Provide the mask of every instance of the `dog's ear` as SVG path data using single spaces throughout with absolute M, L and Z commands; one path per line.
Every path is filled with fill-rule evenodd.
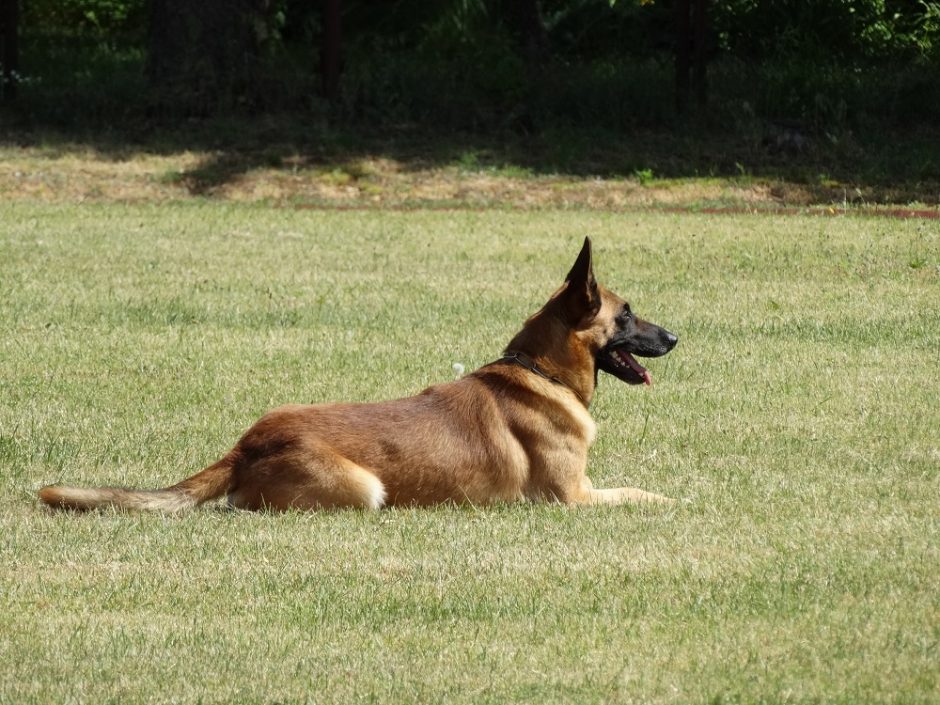
M 567 286 L 563 294 L 566 310 L 572 323 L 576 324 L 582 321 L 594 319 L 601 307 L 601 299 L 597 283 L 593 273 L 591 240 L 586 236 L 581 250 L 574 264 L 566 277 Z

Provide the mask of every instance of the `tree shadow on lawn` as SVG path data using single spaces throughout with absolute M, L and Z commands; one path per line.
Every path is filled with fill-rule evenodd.
M 362 162 L 378 162 L 403 175 L 439 170 L 485 174 L 522 179 L 549 175 L 580 179 L 599 178 L 632 179 L 642 184 L 672 180 L 729 180 L 741 184 L 764 183 L 771 199 L 780 204 L 812 205 L 848 202 L 940 204 L 940 128 L 901 130 L 890 136 L 882 131 L 868 139 L 848 132 L 838 136 L 788 132 L 769 124 L 744 134 L 715 129 L 706 130 L 678 125 L 664 130 L 637 130 L 628 134 L 573 128 L 553 128 L 531 135 L 436 131 L 425 126 L 400 126 L 381 129 L 331 126 L 304 116 L 268 116 L 181 122 L 172 126 L 133 125 L 125 129 L 48 129 L 4 128 L 1 143 L 23 147 L 40 146 L 50 155 L 90 149 L 97 159 L 127 161 L 141 154 L 170 156 L 189 152 L 198 155 L 197 161 L 172 177 L 192 195 L 208 196 L 260 169 L 281 172 L 312 170 L 354 183 L 364 176 Z

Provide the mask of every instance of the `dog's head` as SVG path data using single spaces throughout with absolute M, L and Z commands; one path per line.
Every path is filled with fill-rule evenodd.
M 616 294 L 598 285 L 593 273 L 591 243 L 586 237 L 583 246 L 561 289 L 555 295 L 550 303 L 558 316 L 563 318 L 575 337 L 595 361 L 595 376 L 600 369 L 630 384 L 651 384 L 651 374 L 637 361 L 636 357 L 657 357 L 667 354 L 676 344 L 679 338 L 663 328 L 637 317 L 627 302 Z

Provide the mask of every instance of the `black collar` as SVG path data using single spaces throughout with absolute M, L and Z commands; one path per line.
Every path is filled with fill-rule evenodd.
M 521 352 L 507 350 L 498 361 L 509 361 L 514 362 L 537 375 L 571 390 L 587 408 L 588 405 L 580 393 L 574 388 L 556 376 L 549 375 L 546 371 L 539 367 L 533 358 Z

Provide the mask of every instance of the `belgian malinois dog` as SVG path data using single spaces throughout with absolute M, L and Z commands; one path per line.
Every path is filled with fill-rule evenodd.
M 587 238 L 565 281 L 540 310 L 530 317 L 499 359 L 453 382 L 432 386 L 416 396 L 380 403 L 293 405 L 277 408 L 257 421 L 222 459 L 176 485 L 158 490 L 111 488 L 84 489 L 53 485 L 40 489 L 39 498 L 50 507 L 77 510 L 111 507 L 133 510 L 182 511 L 225 495 L 231 507 L 249 510 L 272 510 L 431 505 L 448 502 L 482 504 L 523 500 L 582 504 L 671 501 L 665 497 L 633 488 L 595 489 L 586 473 L 588 450 L 597 430 L 588 410 L 600 370 L 631 384 L 651 384 L 651 376 L 633 356 L 657 357 L 669 352 L 677 343 L 677 336 L 635 316 L 626 301 L 595 282 L 590 242 Z

